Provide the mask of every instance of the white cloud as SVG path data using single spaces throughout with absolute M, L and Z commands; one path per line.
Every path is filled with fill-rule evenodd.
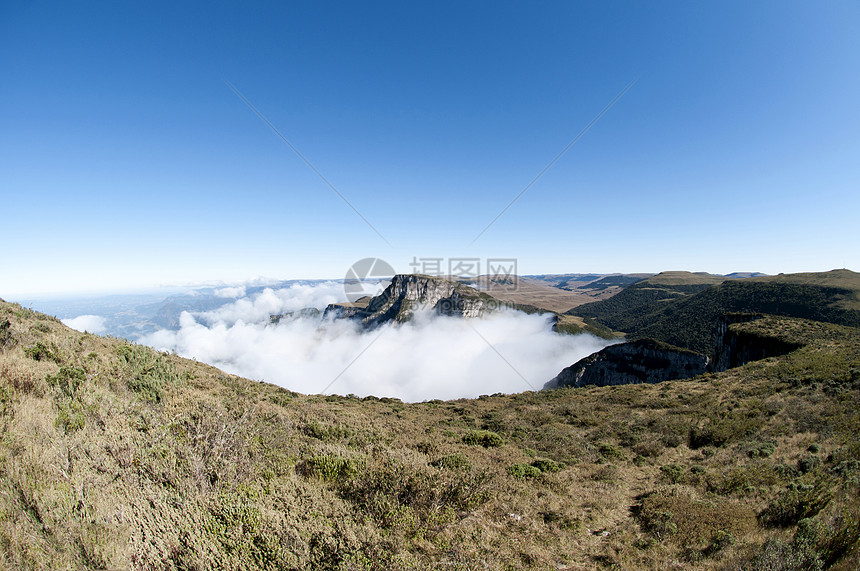
M 233 287 L 226 287 L 214 290 L 214 294 L 216 297 L 227 298 L 238 298 L 246 296 L 246 286 L 235 286 Z
M 96 315 L 82 315 L 77 317 L 68 319 L 61 319 L 62 323 L 69 327 L 78 331 L 99 334 L 104 333 L 106 329 L 106 323 L 104 317 Z
M 326 393 L 391 396 L 408 401 L 470 397 L 498 392 L 511 393 L 540 388 L 563 368 L 606 345 L 606 341 L 587 335 L 570 336 L 553 334 L 548 318 L 506 310 L 480 319 L 461 319 L 420 314 L 411 322 L 401 325 L 387 325 L 368 332 L 349 320 L 296 319 L 273 325 L 268 322 L 269 314 L 309 307 L 320 307 L 337 300 L 338 283 L 313 286 L 296 286 L 279 290 L 268 289 L 252 299 L 242 299 L 211 312 L 195 315 L 183 313 L 177 331 L 161 330 L 141 340 L 161 350 L 171 350 L 246 377 L 269 382 L 303 393 Z
M 200 313 L 195 316 L 201 321 L 211 325 L 222 323 L 233 324 L 240 321 L 245 323 L 268 322 L 270 315 L 312 307 L 322 309 L 328 304 L 343 301 L 345 295 L 342 282 L 325 282 L 321 284 L 311 285 L 296 284 L 287 288 L 275 289 L 267 288 L 252 297 L 246 297 L 208 312 Z

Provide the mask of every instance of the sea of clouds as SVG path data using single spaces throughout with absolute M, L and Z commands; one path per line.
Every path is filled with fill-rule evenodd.
M 305 317 L 270 323 L 270 316 L 311 307 L 323 309 L 327 304 L 345 300 L 342 283 L 330 282 L 316 285 L 296 285 L 279 289 L 269 288 L 207 312 L 181 314 L 179 330 L 161 330 L 139 339 L 142 343 L 217 366 L 225 371 L 253 379 L 270 382 L 291 390 L 309 394 L 348 394 L 396 397 L 409 402 L 539 390 L 563 368 L 609 344 L 591 335 L 560 335 L 552 332 L 549 317 L 505 310 L 475 320 L 433 315 L 429 310 L 421 311 L 407 324 L 388 324 L 368 331 L 352 320 Z M 242 294 L 238 289 L 223 294 Z

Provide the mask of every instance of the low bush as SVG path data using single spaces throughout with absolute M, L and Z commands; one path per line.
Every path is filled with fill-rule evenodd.
M 793 525 L 805 518 L 814 517 L 829 503 L 832 497 L 832 493 L 829 488 L 829 482 L 823 478 L 811 483 L 792 483 L 765 508 L 760 515 L 760 519 L 764 525 L 784 527 Z
M 520 479 L 525 479 L 537 477 L 541 474 L 541 470 L 538 468 L 529 464 L 521 463 L 513 464 L 509 469 L 509 473 L 514 477 Z
M 314 476 L 322 480 L 332 482 L 351 479 L 357 476 L 363 468 L 363 464 L 359 459 L 342 457 L 332 454 L 314 456 L 306 460 L 296 468 L 306 476 Z
M 177 383 L 179 378 L 172 364 L 162 355 L 148 347 L 126 344 L 118 347 L 115 351 L 124 365 L 123 372 L 128 387 L 146 400 L 152 402 L 160 402 L 164 391 L 168 387 Z
M 32 359 L 38 361 L 52 361 L 57 363 L 61 363 L 62 359 L 59 353 L 59 350 L 55 343 L 47 344 L 41 341 L 40 341 L 33 345 L 24 349 L 25 354 Z
M 530 465 L 536 468 L 542 472 L 550 473 L 554 473 L 558 472 L 564 468 L 564 464 L 552 460 L 550 459 L 540 458 L 533 461 Z
M 499 447 L 504 445 L 504 439 L 497 433 L 487 430 L 473 430 L 463 436 L 463 443 L 470 445 L 479 445 L 486 448 L 493 447 Z
M 624 458 L 623 449 L 615 444 L 607 443 L 600 443 L 598 446 L 598 453 L 603 459 L 612 460 L 619 460 Z
M 47 375 L 46 380 L 49 385 L 57 387 L 67 398 L 74 398 L 79 388 L 86 379 L 86 374 L 82 369 L 74 367 L 63 365 L 55 375 Z
M 742 444 L 741 448 L 749 458 L 768 458 L 775 452 L 776 448 L 775 444 L 771 442 L 750 441 Z

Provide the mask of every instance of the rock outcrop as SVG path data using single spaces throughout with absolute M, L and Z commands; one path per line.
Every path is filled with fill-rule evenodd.
M 392 321 L 400 323 L 409 321 L 417 309 L 425 307 L 440 315 L 467 317 L 476 317 L 504 305 L 491 296 L 458 282 L 434 276 L 400 274 L 393 277 L 390 285 L 379 295 L 369 300 L 365 307 L 356 304 L 330 304 L 323 315 L 360 320 L 366 326 L 371 327 Z
M 714 372 L 719 372 L 743 365 L 749 362 L 786 354 L 799 348 L 801 344 L 782 339 L 775 335 L 767 336 L 737 325 L 761 320 L 765 317 L 760 314 L 727 314 L 719 320 L 717 341 L 710 370 Z
M 566 368 L 545 385 L 544 389 L 570 387 L 621 385 L 659 382 L 689 378 L 706 372 L 709 361 L 708 357 L 650 339 L 644 339 L 610 346 L 589 356 Z

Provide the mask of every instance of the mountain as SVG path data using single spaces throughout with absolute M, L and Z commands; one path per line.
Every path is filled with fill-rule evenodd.
M 688 272 L 663 272 L 632 284 L 608 299 L 575 307 L 565 313 L 571 315 L 593 319 L 614 330 L 636 335 L 637 328 L 648 322 L 651 315 L 660 312 L 669 303 L 697 293 L 726 280 L 725 277 L 708 274 L 696 274 Z
M 325 315 L 358 320 L 364 325 L 370 327 L 389 322 L 403 323 L 410 320 L 418 307 L 427 307 L 439 315 L 467 317 L 476 317 L 504 306 L 502 302 L 485 293 L 459 282 L 439 277 L 413 274 L 400 274 L 394 276 L 391 282 L 381 294 L 370 299 L 366 303 L 332 304 L 326 308 Z
M 610 299 L 574 308 L 567 313 L 592 318 L 612 329 L 627 333 L 629 338 L 652 338 L 707 355 L 713 351 L 717 336 L 720 317 L 727 313 L 760 313 L 810 319 L 851 326 L 860 326 L 860 274 L 847 270 L 834 270 L 830 272 L 777 275 L 730 280 L 726 277 L 675 272 L 661 274 L 632 285 Z
M 774 337 L 797 347 L 786 354 L 685 381 L 490 395 L 468 400 L 405 403 L 389 398 L 302 394 L 227 374 L 210 366 L 117 339 L 76 332 L 51 317 L 0 300 L 0 567 L 14 569 L 535 569 L 856 569 L 860 564 L 860 507 L 856 497 L 860 472 L 860 329 L 827 323 L 772 317 L 727 326 L 754 337 Z
M 440 277 L 410 274 L 395 275 L 388 287 L 377 297 L 364 297 L 354 302 L 329 304 L 322 316 L 357 320 L 367 327 L 373 327 L 390 322 L 401 323 L 411 320 L 417 308 L 424 307 L 439 315 L 466 317 L 477 317 L 499 309 L 511 309 L 530 314 L 535 313 L 551 314 L 554 321 L 552 329 L 558 333 L 571 334 L 587 333 L 606 339 L 616 338 L 612 331 L 592 320 L 561 314 L 545 308 L 547 298 L 540 292 L 526 284 L 510 283 L 511 288 L 489 286 L 488 290 L 502 297 L 498 298 L 460 282 Z M 270 320 L 275 323 L 291 315 L 273 315 Z M 540 306 L 511 301 L 526 299 L 542 304 Z M 487 280 L 479 278 L 478 283 L 486 284 Z

